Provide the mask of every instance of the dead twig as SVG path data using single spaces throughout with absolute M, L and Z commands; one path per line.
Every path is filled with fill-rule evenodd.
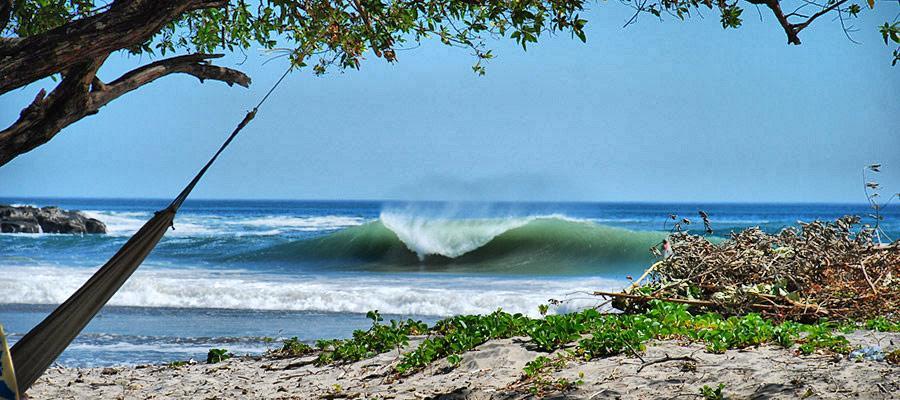
M 646 367 L 651 365 L 658 364 L 666 362 L 675 361 L 685 361 L 698 362 L 698 360 L 690 356 L 686 356 L 672 357 L 667 354 L 663 358 L 646 362 L 640 366 L 636 372 L 639 373 Z

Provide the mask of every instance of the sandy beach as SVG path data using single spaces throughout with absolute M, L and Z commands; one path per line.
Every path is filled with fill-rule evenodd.
M 700 389 L 705 385 L 714 388 L 723 383 L 724 398 L 831 399 L 894 399 L 900 391 L 900 366 L 884 362 L 848 360 L 846 356 L 825 354 L 799 355 L 791 349 L 769 346 L 711 354 L 702 345 L 670 341 L 650 341 L 640 356 L 622 355 L 588 361 L 569 361 L 560 369 L 549 372 L 545 378 L 554 381 L 562 377 L 572 382 L 583 381 L 562 392 L 551 390 L 539 395 L 533 395 L 534 381 L 524 379 L 523 368 L 527 362 L 546 354 L 530 349 L 525 337 L 489 341 L 463 355 L 457 367 L 451 367 L 446 360 L 440 360 L 424 370 L 406 377 L 394 376 L 392 367 L 398 360 L 398 352 L 389 352 L 352 364 L 318 367 L 312 364 L 316 354 L 302 357 L 279 359 L 252 357 L 235 358 L 216 364 L 198 364 L 175 367 L 160 365 L 82 369 L 50 368 L 29 392 L 30 399 L 167 399 L 171 398 L 210 399 L 262 398 L 275 399 L 353 398 L 364 399 L 508 399 L 541 398 L 618 399 L 701 398 Z M 846 336 L 853 347 L 879 345 L 887 352 L 900 348 L 900 333 L 857 331 Z M 404 352 L 417 345 L 420 338 L 411 342 Z

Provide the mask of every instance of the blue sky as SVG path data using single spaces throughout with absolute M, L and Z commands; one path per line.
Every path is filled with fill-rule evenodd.
M 659 21 L 647 15 L 623 30 L 629 11 L 614 1 L 594 6 L 589 16 L 587 45 L 566 35 L 547 39 L 525 52 L 510 42 L 490 43 L 497 58 L 489 63 L 486 77 L 471 73 L 472 58 L 466 50 L 447 48 L 433 42 L 398 54 L 400 62 L 392 66 L 372 57 L 360 70 L 314 77 L 306 71 L 291 75 L 193 193 L 196 198 L 373 199 L 792 202 L 863 202 L 861 168 L 872 160 L 885 164 L 880 180 L 887 190 L 900 191 L 900 67 L 890 67 L 890 48 L 883 45 L 875 26 L 896 17 L 897 7 L 886 2 L 856 21 L 858 45 L 847 41 L 837 22 L 823 18 L 801 33 L 802 46 L 788 46 L 782 30 L 764 9 L 762 22 L 753 7 L 745 10 L 743 29 L 723 31 L 715 14 L 685 22 Z M 112 102 L 98 114 L 70 126 L 49 143 L 0 168 L 0 197 L 173 197 L 287 66 L 282 59 L 263 64 L 268 56 L 253 49 L 244 55 L 229 55 L 219 64 L 237 67 L 254 77 L 251 89 L 231 88 L 217 82 L 200 83 L 188 76 L 170 76 Z M 39 89 L 54 86 L 49 80 L 0 96 L 0 124 L 8 125 Z M 104 80 L 149 61 L 148 57 L 114 57 L 100 73 Z

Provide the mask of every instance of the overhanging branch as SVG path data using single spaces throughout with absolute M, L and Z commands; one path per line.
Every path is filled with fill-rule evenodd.
M 788 19 L 789 16 L 801 16 L 795 13 L 785 14 L 781 8 L 779 0 L 745 0 L 752 4 L 767 6 L 773 13 L 785 32 L 787 36 L 789 44 L 800 45 L 801 43 L 798 34 L 815 20 L 821 16 L 837 9 L 848 1 L 846 0 L 839 0 L 825 7 L 802 22 L 798 23 L 791 23 Z
M 100 57 L 104 58 L 111 53 L 146 41 L 166 24 L 188 11 L 223 6 L 227 0 L 116 0 L 108 10 L 82 19 L 77 19 L 59 27 L 43 33 L 14 40 L 0 40 L 0 94 L 46 77 L 68 70 L 78 64 Z M 9 0 L 0 0 L 1 5 Z
M 823 9 L 809 17 L 805 22 L 794 25 L 797 32 L 798 32 L 805 28 L 816 19 L 823 15 L 836 9 L 848 0 L 840 0 L 829 6 Z
M 50 140 L 64 128 L 85 117 L 97 113 L 99 109 L 113 100 L 127 93 L 166 75 L 182 73 L 194 76 L 202 81 L 209 80 L 223 81 L 230 86 L 236 84 L 249 88 L 250 77 L 239 71 L 209 64 L 209 59 L 223 57 L 219 54 L 193 54 L 165 59 L 140 67 L 125 74 L 108 84 L 101 82 L 96 75 L 97 70 L 105 60 L 106 56 L 77 65 L 64 73 L 63 79 L 51 93 L 45 96 L 42 89 L 31 104 L 22 111 L 18 120 L 0 133 L 0 166 Z
M 196 77 L 202 82 L 209 80 L 221 81 L 231 86 L 235 84 L 248 88 L 251 82 L 251 78 L 242 72 L 228 68 L 213 65 L 207 60 L 222 57 L 222 54 L 193 54 L 169 58 L 151 63 L 128 72 L 108 84 L 103 84 L 98 80 L 91 94 L 93 103 L 97 109 L 124 94 L 166 75 L 177 73 L 183 73 Z

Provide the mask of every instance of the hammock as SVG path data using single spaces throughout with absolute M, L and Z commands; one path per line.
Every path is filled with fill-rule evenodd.
M 12 357 L 19 394 L 23 395 L 84 328 L 133 273 L 155 247 L 168 229 L 173 226 L 173 220 L 179 208 L 208 169 L 237 135 L 255 116 L 258 109 L 290 71 L 290 67 L 254 108 L 250 110 L 218 150 L 168 207 L 158 212 L 135 233 L 106 264 L 101 267 L 88 281 L 38 325 L 27 333 L 11 349 Z

